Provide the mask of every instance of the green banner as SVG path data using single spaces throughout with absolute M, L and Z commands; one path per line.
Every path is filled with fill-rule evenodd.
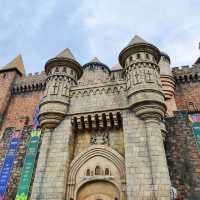
M 192 124 L 193 134 L 196 140 L 197 147 L 199 152 L 200 152 L 200 122 L 193 122 Z
M 19 184 L 17 190 L 17 194 L 15 200 L 27 200 L 31 182 L 33 172 L 34 168 L 39 145 L 41 132 L 40 130 L 34 130 L 31 132 L 31 136 L 30 139 L 28 143 L 28 146 L 24 162 L 22 170 Z

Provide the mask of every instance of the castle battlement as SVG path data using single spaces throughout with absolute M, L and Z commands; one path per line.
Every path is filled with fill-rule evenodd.
M 178 67 L 176 67 L 172 68 L 172 73 L 177 84 L 178 83 L 183 83 L 194 82 L 200 80 L 200 66 L 199 64 L 195 65 L 197 64 L 190 66 L 189 65 Z

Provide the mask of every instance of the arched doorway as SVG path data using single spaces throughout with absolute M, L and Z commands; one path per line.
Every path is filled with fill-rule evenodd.
M 70 166 L 70 170 L 68 178 L 67 187 L 66 200 L 125 200 L 125 174 L 125 165 L 124 158 L 117 152 L 109 147 L 107 147 L 100 145 L 96 145 L 91 147 L 90 147 L 80 154 L 71 162 Z M 86 191 L 97 191 L 96 193 L 91 193 L 85 196 L 81 194 L 86 194 Z M 106 189 L 110 187 L 109 191 L 116 191 L 112 193 L 105 193 Z M 95 188 L 99 188 L 98 192 Z M 101 185 L 101 187 L 98 186 Z
M 110 182 L 104 181 L 98 180 L 100 181 L 93 181 L 85 183 L 84 185 L 80 187 L 77 193 L 77 200 L 119 200 L 120 194 L 119 190 L 117 188 L 114 184 Z

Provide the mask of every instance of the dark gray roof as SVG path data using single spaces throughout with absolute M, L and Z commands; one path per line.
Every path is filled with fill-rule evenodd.
M 68 58 L 74 60 L 76 60 L 69 48 L 66 48 L 55 57 L 57 58 Z
M 133 39 L 130 41 L 128 45 L 132 45 L 142 43 L 150 44 L 149 43 L 139 36 L 137 35 L 135 35 Z

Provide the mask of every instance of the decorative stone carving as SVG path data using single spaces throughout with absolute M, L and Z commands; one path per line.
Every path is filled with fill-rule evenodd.
M 109 132 L 107 131 L 94 131 L 96 132 L 92 132 L 91 137 L 91 141 L 90 141 L 92 145 L 96 144 L 100 145 L 109 144 Z

